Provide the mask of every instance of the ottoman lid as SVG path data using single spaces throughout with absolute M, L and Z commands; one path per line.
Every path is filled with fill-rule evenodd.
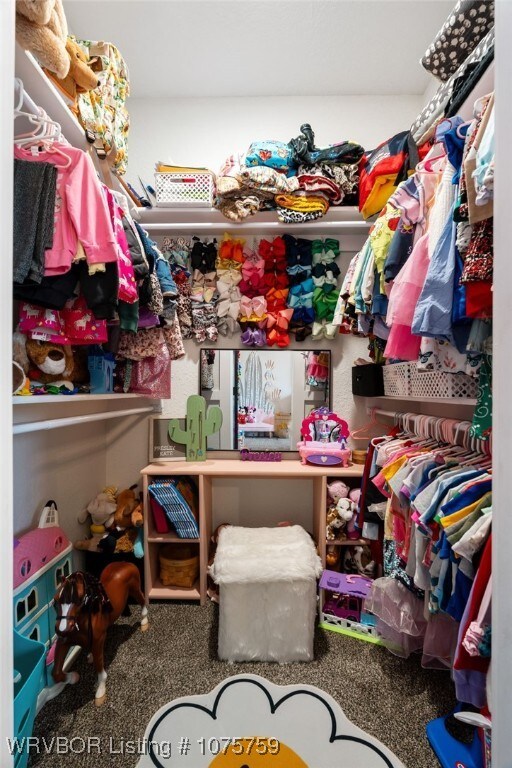
M 220 531 L 217 549 L 214 562 L 210 569 L 210 574 L 216 584 L 245 583 L 288 582 L 300 580 L 307 581 L 317 579 L 322 571 L 321 561 L 310 535 L 299 525 L 285 527 L 269 528 L 250 528 L 235 526 L 227 526 Z

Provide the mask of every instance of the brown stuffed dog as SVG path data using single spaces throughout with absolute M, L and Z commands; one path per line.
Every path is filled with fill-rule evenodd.
M 74 111 L 78 111 L 77 98 L 79 94 L 87 92 L 96 88 L 101 84 L 98 77 L 91 67 L 91 66 L 97 59 L 89 59 L 88 55 L 78 43 L 73 38 L 68 37 L 66 44 L 66 50 L 69 56 L 70 62 L 69 72 L 65 78 L 60 78 L 54 75 L 51 71 L 47 70 L 46 73 L 50 78 L 69 100 Z
M 85 383 L 89 377 L 85 353 L 82 349 L 74 352 L 72 347 L 68 345 L 60 345 L 28 338 L 18 331 L 14 335 L 14 360 L 20 364 L 26 374 L 30 379 L 45 384 L 52 383 L 69 385 Z
M 65 78 L 68 74 L 70 67 L 70 57 L 66 49 L 68 30 L 62 0 L 16 0 L 16 39 L 23 48 L 33 53 L 41 64 L 60 78 Z
M 129 552 L 133 551 L 135 541 L 137 537 L 137 529 L 143 525 L 142 505 L 139 498 L 135 492 L 137 485 L 135 484 L 128 489 L 121 491 L 116 498 L 117 507 L 114 516 L 114 522 L 108 534 L 101 541 L 98 545 L 99 550 L 111 553 L 124 552 Z

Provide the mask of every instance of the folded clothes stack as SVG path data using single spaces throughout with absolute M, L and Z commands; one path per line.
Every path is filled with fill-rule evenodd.
M 358 201 L 358 164 L 364 152 L 360 145 L 347 141 L 320 150 L 314 146 L 314 134 L 308 123 L 301 126 L 301 134 L 287 144 L 272 140 L 253 142 L 243 156 L 232 155 L 226 160 L 217 177 L 215 205 L 228 219 L 240 221 L 260 210 L 276 209 L 279 220 L 285 223 L 295 224 L 318 219 L 325 215 L 331 205 L 355 205 Z

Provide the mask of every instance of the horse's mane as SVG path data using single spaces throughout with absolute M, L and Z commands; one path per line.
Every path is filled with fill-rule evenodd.
M 112 606 L 110 601 L 101 582 L 94 576 L 86 572 L 76 571 L 66 578 L 62 589 L 59 598 L 62 601 L 76 604 L 81 603 L 83 609 L 90 613 L 94 614 L 99 612 L 106 613 L 112 611 Z M 84 597 L 80 600 L 78 596 L 77 585 L 80 580 L 82 581 L 84 590 Z

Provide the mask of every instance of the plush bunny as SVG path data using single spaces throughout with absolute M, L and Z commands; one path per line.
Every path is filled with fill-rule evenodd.
M 66 48 L 68 33 L 66 18 L 61 0 L 16 0 L 16 39 L 23 48 L 33 53 L 41 64 L 60 78 L 65 78 L 68 74 L 70 67 L 70 58 Z

